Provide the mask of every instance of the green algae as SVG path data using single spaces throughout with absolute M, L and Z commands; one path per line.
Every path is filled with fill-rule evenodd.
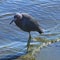
M 53 40 L 49 40 L 42 38 L 38 37 L 40 38 L 35 37 L 37 38 L 33 38 L 36 40 L 42 42 L 40 45 L 37 45 L 33 46 L 35 45 L 30 45 L 29 49 L 30 51 L 31 52 L 27 52 L 29 53 L 25 55 L 20 57 L 17 59 L 14 60 L 35 60 L 36 59 L 36 55 L 39 51 L 40 52 L 41 49 L 44 48 L 50 44 L 57 42 L 59 42 L 60 40 L 60 39 Z

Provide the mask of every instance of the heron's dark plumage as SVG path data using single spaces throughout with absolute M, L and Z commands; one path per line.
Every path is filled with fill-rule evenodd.
M 27 50 L 28 50 L 30 42 L 31 35 L 30 34 L 31 31 L 36 31 L 40 33 L 40 34 L 44 32 L 42 30 L 40 26 L 39 28 L 39 25 L 37 21 L 31 16 L 30 15 L 25 13 L 20 13 L 22 14 L 16 14 L 14 17 L 14 19 L 10 24 L 14 21 L 17 26 L 24 31 L 29 32 L 29 39 L 27 45 L 28 46 Z
M 43 31 L 40 29 L 39 25 L 37 22 L 33 17 L 27 14 L 24 13 L 20 14 L 20 16 L 18 14 L 13 17 L 17 19 L 14 21 L 17 26 L 23 30 L 27 32 L 30 32 L 30 31 L 36 31 L 40 33 L 43 33 Z M 21 16 L 21 17 L 20 17 Z

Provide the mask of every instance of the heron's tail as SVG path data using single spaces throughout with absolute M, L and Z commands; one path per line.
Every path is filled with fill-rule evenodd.
M 43 31 L 40 27 L 38 31 L 41 35 L 43 32 Z

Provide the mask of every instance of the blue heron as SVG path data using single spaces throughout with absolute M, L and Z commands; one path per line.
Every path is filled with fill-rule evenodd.
M 27 51 L 29 48 L 31 39 L 31 35 L 30 32 L 32 31 L 36 31 L 40 33 L 40 34 L 43 33 L 43 32 L 37 21 L 34 19 L 36 18 L 34 18 L 30 15 L 26 13 L 18 13 L 14 15 L 14 19 L 10 22 L 11 25 L 12 22 L 16 22 L 15 23 L 18 27 L 24 31 L 28 32 L 29 33 L 29 37 L 27 45 Z

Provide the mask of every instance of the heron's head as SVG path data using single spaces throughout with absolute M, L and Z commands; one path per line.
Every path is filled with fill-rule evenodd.
M 15 14 L 13 20 L 9 23 L 11 24 L 16 21 L 19 20 L 23 19 L 22 18 L 22 14 L 18 13 Z

